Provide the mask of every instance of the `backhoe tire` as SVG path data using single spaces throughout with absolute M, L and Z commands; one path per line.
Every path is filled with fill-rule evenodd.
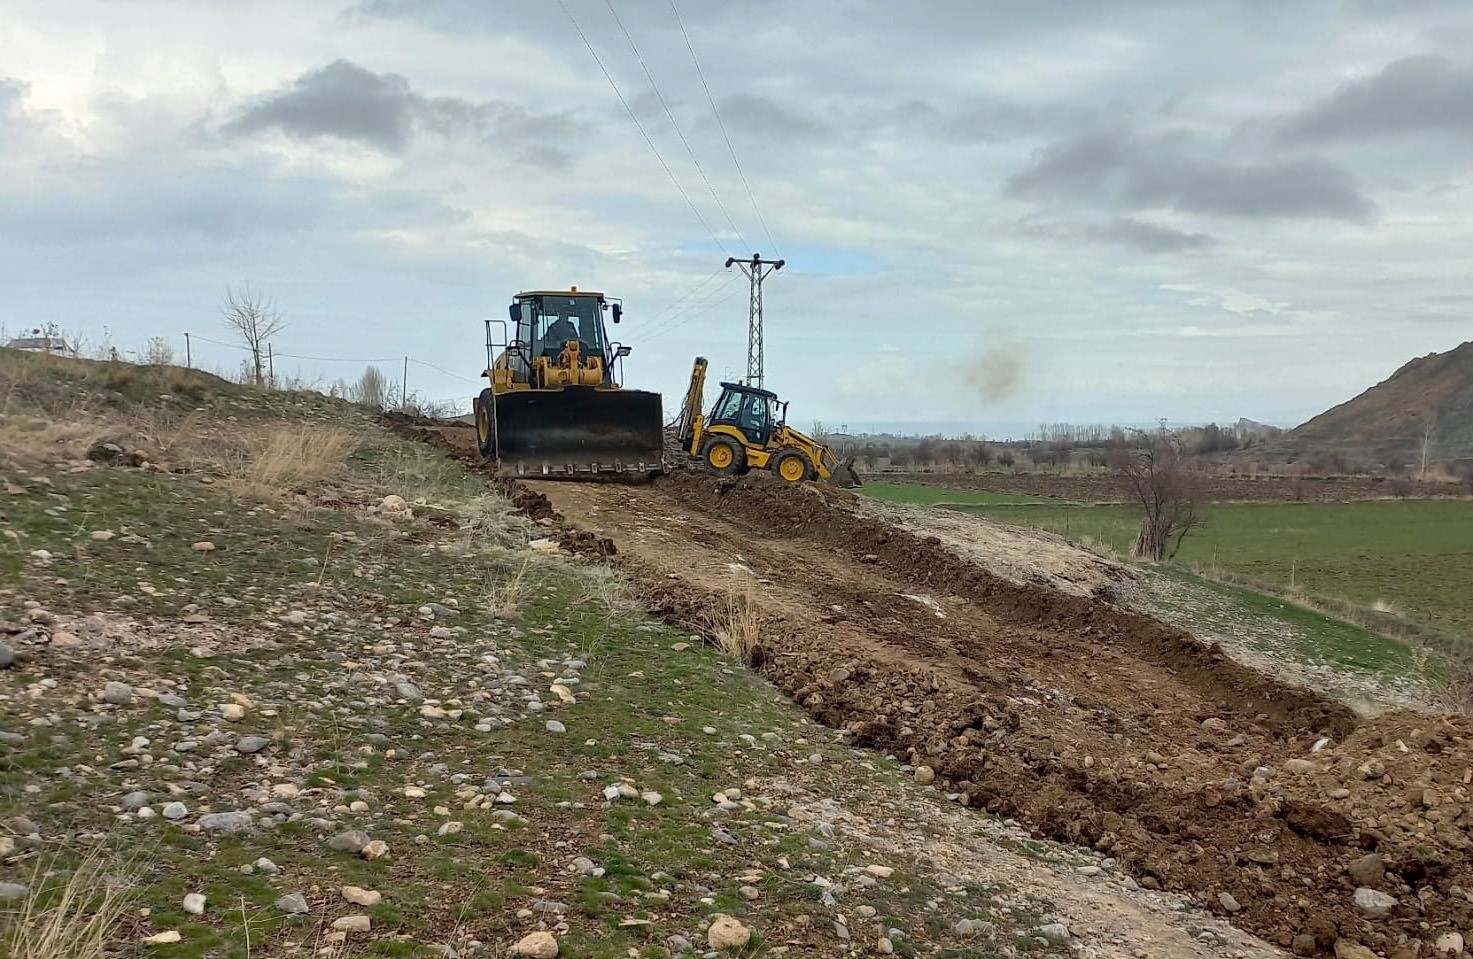
M 496 455 L 495 445 L 493 399 L 491 389 L 485 389 L 478 397 L 474 405 L 474 414 L 477 437 L 477 447 L 483 457 L 490 458 Z
M 714 471 L 727 476 L 741 475 L 746 469 L 746 459 L 745 450 L 733 440 L 725 438 L 714 438 L 706 444 L 703 455 L 706 465 Z
M 786 482 L 795 484 L 810 478 L 814 471 L 811 463 L 806 455 L 796 450 L 791 450 L 778 453 L 772 463 L 771 468 L 774 475 Z

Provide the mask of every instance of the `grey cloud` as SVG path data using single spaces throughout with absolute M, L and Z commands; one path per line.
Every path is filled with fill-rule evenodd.
M 416 132 L 424 130 L 448 136 L 468 133 L 486 139 L 503 137 L 512 142 L 566 137 L 580 126 L 567 114 L 535 114 L 515 104 L 500 101 L 474 102 L 459 98 L 425 96 L 416 92 L 405 77 L 395 74 L 378 74 L 348 60 L 340 60 L 300 75 L 289 88 L 265 99 L 226 125 L 223 132 L 236 137 L 271 128 L 298 138 L 334 137 L 363 143 L 390 152 L 402 152 Z M 551 159 L 556 165 L 566 161 L 566 155 L 555 151 Z
M 736 94 L 721 101 L 719 108 L 727 127 L 755 137 L 770 137 L 780 140 L 809 140 L 819 138 L 827 132 L 827 126 L 815 118 L 796 112 L 768 97 L 749 94 Z
M 1348 83 L 1282 123 L 1277 134 L 1281 141 L 1292 143 L 1331 142 L 1426 132 L 1473 136 L 1473 67 L 1460 67 L 1440 57 L 1416 56 L 1394 61 L 1374 76 Z
M 1105 224 L 1088 227 L 1085 232 L 1089 238 L 1104 242 L 1121 244 L 1134 247 L 1145 252 L 1158 253 L 1189 252 L 1200 251 L 1215 246 L 1219 241 L 1209 234 L 1198 232 L 1187 232 L 1170 227 L 1130 217 L 1118 217 Z
M 1262 162 L 1234 162 L 1210 156 L 1208 150 L 1183 133 L 1141 139 L 1123 128 L 1093 133 L 1036 150 L 1028 167 L 1006 180 L 1006 192 L 1015 197 L 1052 197 L 1089 201 L 1122 210 L 1172 209 L 1180 212 L 1253 218 L 1318 217 L 1356 221 L 1368 219 L 1376 211 L 1373 203 L 1362 195 L 1348 172 L 1320 158 L 1302 157 Z

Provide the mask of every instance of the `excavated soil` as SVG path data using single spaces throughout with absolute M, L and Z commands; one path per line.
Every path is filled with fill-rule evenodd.
M 851 494 L 811 485 L 791 487 L 758 475 L 735 480 L 681 472 L 646 486 L 538 482 L 510 488 L 532 514 L 577 530 L 574 542 L 616 544 L 621 562 L 648 585 L 661 614 L 709 634 L 720 630 L 736 595 L 758 612 L 763 629 L 751 663 L 827 724 L 850 730 L 857 741 L 935 769 L 938 785 L 974 805 L 1017 819 L 1047 837 L 1090 844 L 1111 853 L 1146 886 L 1182 893 L 1255 933 L 1303 954 L 1332 951 L 1338 939 L 1401 957 L 1429 954 L 1439 934 L 1473 929 L 1473 786 L 1473 727 L 1466 718 L 1401 712 L 1361 721 L 1345 706 L 1236 663 L 1214 644 L 1099 600 L 1005 580 L 912 533 L 859 513 Z M 468 429 L 404 426 L 474 465 Z M 1357 886 L 1368 886 L 1396 898 L 1387 915 L 1370 915 L 1353 901 Z

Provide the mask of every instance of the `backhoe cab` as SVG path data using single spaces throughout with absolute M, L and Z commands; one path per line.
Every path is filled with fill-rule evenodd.
M 710 469 L 725 475 L 740 475 L 752 469 L 766 469 L 787 482 L 796 483 L 806 480 L 834 480 L 837 472 L 841 485 L 858 485 L 858 479 L 830 448 L 786 424 L 787 405 L 769 390 L 728 382 L 721 383 L 722 391 L 708 415 L 702 413 L 706 359 L 697 357 L 678 427 L 679 442 L 688 455 L 700 458 Z

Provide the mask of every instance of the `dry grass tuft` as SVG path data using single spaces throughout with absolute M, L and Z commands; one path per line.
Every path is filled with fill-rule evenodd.
M 481 606 L 490 616 L 505 620 L 514 619 L 520 612 L 536 588 L 528 574 L 534 559 L 529 551 L 523 554 L 519 563 L 509 568 L 494 568 L 488 571 L 481 597 Z
M 252 481 L 281 488 L 327 479 L 339 473 L 347 459 L 357 447 L 357 441 L 351 433 L 341 428 L 304 424 L 289 428 L 273 428 L 262 431 L 248 448 L 252 456 L 245 476 Z
M 347 459 L 357 447 L 358 440 L 347 430 L 310 424 L 289 426 L 263 427 L 236 438 L 236 449 L 224 451 L 222 467 L 225 475 L 224 486 L 238 498 L 266 501 L 278 498 L 282 493 L 333 477 L 341 472 Z
M 753 664 L 762 657 L 762 634 L 766 625 L 766 618 L 749 588 L 734 586 L 725 595 L 725 603 L 708 613 L 704 627 L 715 638 L 717 645 L 725 654 L 746 664 Z
M 114 860 L 99 850 L 91 853 L 70 875 L 60 887 L 45 888 L 45 871 L 38 865 L 32 878 L 32 891 L 23 904 L 6 917 L 3 936 L 0 940 L 0 953 L 12 959 L 102 959 L 106 943 L 129 907 L 128 890 L 131 884 L 108 874 L 106 866 Z

